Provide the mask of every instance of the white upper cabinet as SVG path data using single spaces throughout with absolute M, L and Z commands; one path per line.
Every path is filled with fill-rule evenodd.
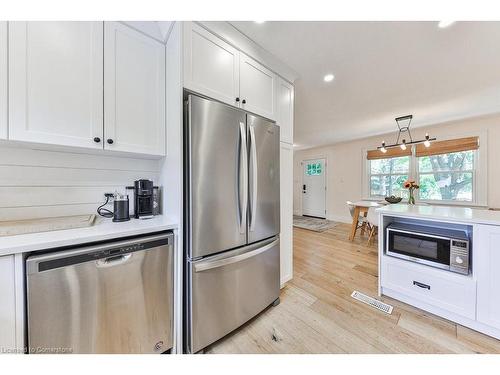
M 239 96 L 239 70 L 240 66 L 238 50 L 217 37 L 198 25 L 191 22 L 185 22 L 184 31 L 184 86 L 188 89 L 205 95 L 231 105 L 238 105 L 237 99 Z
M 185 22 L 184 27 L 184 87 L 190 90 L 231 105 L 236 106 L 276 121 L 277 115 L 277 105 L 276 101 L 278 76 L 263 65 L 194 22 Z
M 104 53 L 104 99 L 105 149 L 154 155 L 165 155 L 165 45 L 129 27 L 118 22 L 105 22 Z
M 293 129 L 294 107 L 294 89 L 293 85 L 279 77 L 278 78 L 277 101 L 277 109 L 278 111 L 277 122 L 280 127 L 280 134 L 281 142 L 285 142 L 293 145 Z
M 0 21 L 0 139 L 6 139 L 7 137 L 8 120 L 7 115 L 8 111 L 7 110 L 7 94 L 8 96 L 7 87 L 7 21 Z
M 482 323 L 500 329 L 500 263 L 500 227 L 496 226 L 482 225 L 475 225 L 473 234 L 474 244 L 473 250 L 474 254 L 473 264 L 474 272 L 477 278 L 477 320 Z
M 9 22 L 9 139 L 22 141 L 102 149 L 103 123 L 103 22 Z
M 241 108 L 274 120 L 277 114 L 276 105 L 277 76 L 258 62 L 242 53 L 240 53 L 240 86 Z

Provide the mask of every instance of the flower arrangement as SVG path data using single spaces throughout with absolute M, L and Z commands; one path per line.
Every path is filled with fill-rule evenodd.
M 415 204 L 414 190 L 417 189 L 419 189 L 420 186 L 413 180 L 406 180 L 405 182 L 404 180 L 403 186 L 404 188 L 409 190 L 409 193 L 408 204 L 413 205 Z

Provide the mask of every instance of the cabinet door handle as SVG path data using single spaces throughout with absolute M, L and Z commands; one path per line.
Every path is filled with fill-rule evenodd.
M 99 137 L 95 137 L 93 138 L 94 142 L 98 143 L 102 141 L 101 140 Z
M 240 100 L 239 96 L 238 98 L 237 96 L 235 99 L 236 102 L 239 102 Z
M 246 104 L 246 100 L 244 98 L 242 101 L 242 104 Z
M 113 144 L 114 143 L 113 139 L 107 139 L 107 143 L 109 144 Z
M 417 281 L 413 281 L 413 285 L 414 285 L 421 288 L 430 290 L 432 288 L 429 285 L 421 283 Z

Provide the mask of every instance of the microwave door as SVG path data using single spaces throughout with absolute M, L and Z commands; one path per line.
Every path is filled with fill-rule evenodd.
M 436 236 L 425 235 L 389 229 L 388 234 L 387 253 L 389 255 L 422 263 L 445 269 L 449 269 L 450 253 L 450 240 Z

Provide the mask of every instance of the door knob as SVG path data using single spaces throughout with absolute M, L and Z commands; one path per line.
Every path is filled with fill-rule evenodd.
M 102 140 L 98 137 L 95 137 L 93 138 L 94 142 L 98 143 Z
M 109 144 L 113 144 L 114 143 L 113 139 L 107 139 L 107 143 Z

